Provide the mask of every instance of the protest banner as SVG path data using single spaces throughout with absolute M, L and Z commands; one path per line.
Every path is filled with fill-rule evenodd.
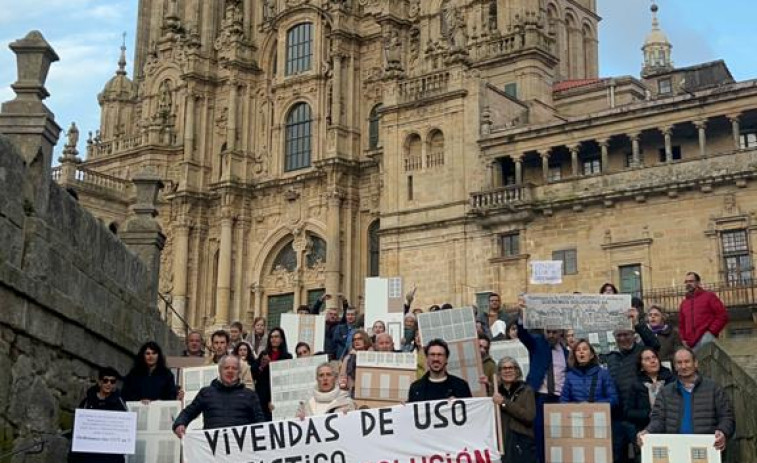
M 458 309 L 446 310 L 418 314 L 418 323 L 422 344 L 426 345 L 430 340 L 437 338 L 442 339 L 447 342 L 450 352 L 447 368 L 448 372 L 462 378 L 467 381 L 473 396 L 481 397 L 486 395 L 486 387 L 478 381 L 483 374 L 483 367 L 479 349 L 474 317 L 472 308 L 467 307 Z
M 325 315 L 316 315 L 285 313 L 281 315 L 280 325 L 286 334 L 290 345 L 294 346 L 299 342 L 305 342 L 310 346 L 311 352 L 315 352 L 322 351 L 324 347 L 325 329 Z
M 628 317 L 628 311 L 631 307 L 631 295 L 545 294 L 526 294 L 526 307 L 523 312 L 523 325 L 529 329 L 573 329 L 577 331 L 592 332 L 611 331 L 617 329 L 632 329 L 631 321 Z
M 530 363 L 528 350 L 519 340 L 515 339 L 513 340 L 507 340 L 491 342 L 489 352 L 490 356 L 497 364 L 504 357 L 510 357 L 516 360 L 521 368 L 524 379 L 530 370 Z
M 76 409 L 73 433 L 72 451 L 105 454 L 134 454 L 136 443 L 136 430 L 137 418 L 136 414 L 131 412 L 84 409 Z
M 562 271 L 563 261 L 558 260 L 556 261 L 534 261 L 530 262 L 531 271 L 530 282 L 532 284 L 545 284 L 556 285 L 562 283 Z
M 290 419 L 295 417 L 301 402 L 309 399 L 316 384 L 316 370 L 319 365 L 328 361 L 328 355 L 318 355 L 274 362 L 270 363 L 271 400 L 274 407 L 273 412 L 273 418 L 277 420 Z
M 643 444 L 641 451 L 642 463 L 676 463 L 681 462 L 704 463 L 721 463 L 721 453 L 714 448 L 715 434 L 699 435 L 645 434 L 643 438 Z
M 127 463 L 179 463 L 181 459 L 181 442 L 177 439 L 172 430 L 172 424 L 182 408 L 180 401 L 153 401 L 147 404 L 140 402 L 126 402 L 127 408 L 137 414 L 136 441 L 135 454 L 127 456 Z
M 210 385 L 212 381 L 218 377 L 218 366 L 214 364 L 213 365 L 198 367 L 187 367 L 182 370 L 182 383 L 184 390 L 183 406 L 185 407 L 192 402 L 202 388 Z M 195 420 L 186 428 L 191 429 L 201 429 L 203 426 L 202 417 Z
M 480 399 L 448 400 L 413 403 L 386 408 L 323 415 L 307 419 L 253 424 L 253 425 L 188 432 L 184 438 L 185 459 L 189 462 L 240 463 L 375 463 L 385 461 L 404 463 L 438 462 L 481 463 L 498 462 L 497 439 L 494 423 L 494 405 L 490 397 Z
M 389 406 L 398 404 L 407 400 L 410 386 L 416 379 L 417 357 L 416 352 L 403 353 L 366 351 L 357 352 L 354 397 L 362 405 L 367 405 L 372 408 Z
M 547 463 L 612 463 L 611 417 L 609 403 L 583 403 L 579 404 L 544 404 L 544 419 L 545 453 Z

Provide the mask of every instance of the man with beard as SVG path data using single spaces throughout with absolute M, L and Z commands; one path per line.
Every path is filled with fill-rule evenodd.
M 424 347 L 428 370 L 424 376 L 411 384 L 408 395 L 408 402 L 417 402 L 458 398 L 468 398 L 472 397 L 471 391 L 466 381 L 447 372 L 447 367 L 450 350 L 446 342 L 440 339 L 433 339 Z
M 219 377 L 212 381 L 211 385 L 201 389 L 195 398 L 179 415 L 173 423 L 173 431 L 179 438 L 183 438 L 189 423 L 202 413 L 204 429 L 238 426 L 263 422 L 265 418 L 257 394 L 240 381 L 240 359 L 232 355 L 225 355 L 218 361 Z
M 678 380 L 666 385 L 656 398 L 649 425 L 638 434 L 639 445 L 643 445 L 643 436 L 648 433 L 661 434 L 713 434 L 715 439 L 714 447 L 720 451 L 724 450 L 728 438 L 732 437 L 735 431 L 735 418 L 730 402 L 722 388 L 712 380 L 701 376 L 698 371 L 698 363 L 694 352 L 691 348 L 682 347 L 677 350 L 674 356 L 674 364 Z
M 715 293 L 704 290 L 701 286 L 701 278 L 696 272 L 688 272 L 685 277 L 686 295 L 679 308 L 679 331 L 681 339 L 686 347 L 690 347 L 695 351 L 716 339 L 728 322 L 728 315 L 723 303 Z

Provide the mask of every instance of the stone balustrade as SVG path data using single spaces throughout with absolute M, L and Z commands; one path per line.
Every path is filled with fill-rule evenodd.
M 531 185 L 526 184 L 520 185 L 512 185 L 487 191 L 474 193 L 471 195 L 470 204 L 472 208 L 478 210 L 495 209 L 517 203 L 526 202 L 531 200 Z
M 403 81 L 399 83 L 399 96 L 400 102 L 408 102 L 430 97 L 445 93 L 449 90 L 450 73 L 446 71 L 426 75 L 416 78 Z
M 481 60 L 499 57 L 528 48 L 536 48 L 549 52 L 553 51 L 555 40 L 547 35 L 534 28 L 527 28 L 522 31 L 499 36 L 499 35 L 471 44 L 470 48 L 473 58 L 477 60 Z
M 143 134 L 139 134 L 134 136 L 122 137 L 121 136 L 108 140 L 92 140 L 87 142 L 87 155 L 88 159 L 91 159 L 103 156 L 115 154 L 137 148 L 146 144 L 147 137 Z
M 112 194 L 122 195 L 128 192 L 131 184 L 129 181 L 113 176 L 105 174 L 78 166 L 73 171 L 73 178 L 64 179 L 63 169 L 61 166 L 57 166 L 52 169 L 52 179 L 56 182 L 61 184 L 65 182 L 74 184 L 77 186 L 91 187 L 111 192 Z

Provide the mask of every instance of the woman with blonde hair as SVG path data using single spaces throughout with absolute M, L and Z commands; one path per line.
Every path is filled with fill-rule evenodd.
M 318 366 L 316 370 L 316 385 L 314 388 L 312 397 L 301 404 L 300 408 L 297 415 L 301 418 L 322 415 L 330 413 L 351 411 L 356 409 L 354 401 L 350 397 L 349 392 L 338 387 L 337 383 L 337 379 L 339 372 L 339 362 L 327 362 Z

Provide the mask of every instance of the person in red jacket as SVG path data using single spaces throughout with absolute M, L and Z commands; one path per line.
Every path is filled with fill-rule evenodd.
M 681 339 L 684 345 L 693 349 L 697 350 L 716 338 L 728 322 L 728 315 L 723 303 L 715 293 L 701 289 L 701 277 L 696 272 L 688 272 L 684 281 L 687 293 L 679 308 L 679 331 Z

